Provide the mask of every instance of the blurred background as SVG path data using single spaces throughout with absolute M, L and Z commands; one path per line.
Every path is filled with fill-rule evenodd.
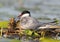
M 12 17 L 17 17 L 21 11 L 22 12 L 24 10 L 29 10 L 31 13 L 32 17 L 34 17 L 38 19 L 40 19 L 40 20 L 45 22 L 50 21 L 54 19 L 56 19 L 60 20 L 60 0 L 0 0 L 0 20 L 2 21 L 7 20 Z
M 31 16 L 40 20 L 39 21 L 41 21 L 41 22 L 51 22 L 51 21 L 58 20 L 59 21 L 59 25 L 60 25 L 60 0 L 0 0 L 0 21 L 9 21 L 10 18 L 15 17 L 16 18 L 19 15 L 19 13 L 21 13 L 23 10 L 29 10 L 31 12 Z M 6 22 L 0 22 L 0 27 L 5 27 L 6 28 L 8 25 L 6 24 Z M 9 41 L 12 41 L 10 39 L 4 39 L 4 38 L 0 39 L 1 42 L 9 42 Z M 43 42 L 45 42 L 46 41 L 46 42 L 49 42 L 50 41 L 53 42 L 53 41 L 56 41 L 56 40 L 51 41 L 50 39 L 45 39 L 45 40 L 43 39 L 44 41 Z M 14 40 L 13 42 L 18 42 Z M 33 42 L 33 40 L 28 40 Z M 57 38 L 60 39 L 60 37 Z M 28 42 L 27 40 L 26 42 Z M 24 42 L 25 42 L 25 39 Z M 22 40 L 23 41 L 23 39 Z M 7 25 L 7 26 L 6 25 Z M 47 40 L 47 41 L 46 40 Z M 19 41 L 20 42 L 20 41 Z M 58 42 L 58 41 L 57 42 Z M 60 41 L 59 42 L 60 42 Z

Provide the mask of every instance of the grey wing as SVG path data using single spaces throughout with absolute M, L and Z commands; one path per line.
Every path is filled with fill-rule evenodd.
M 23 18 L 21 22 L 22 27 L 25 29 L 34 29 L 39 26 L 39 20 L 38 22 L 35 18 L 27 17 L 29 18 L 25 17 L 27 18 Z

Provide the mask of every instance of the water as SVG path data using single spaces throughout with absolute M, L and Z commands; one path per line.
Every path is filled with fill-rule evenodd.
M 32 16 L 36 18 L 39 18 L 39 17 L 44 17 L 44 18 L 46 17 L 46 18 L 50 18 L 50 19 L 57 18 L 60 19 L 60 1 L 59 0 L 37 0 L 35 1 L 34 0 L 32 1 L 32 0 L 29 1 L 26 0 L 26 1 L 23 1 L 23 5 L 24 5 L 24 7 L 29 8 L 31 12 Z M 11 6 L 9 6 L 10 3 L 7 5 L 7 2 L 6 1 L 4 6 L 5 6 L 0 8 L 0 16 L 3 20 L 8 20 L 10 14 L 10 16 L 18 16 L 20 11 L 14 10 L 20 6 L 18 6 L 19 5 L 16 0 L 14 2 L 11 0 L 13 2 L 11 5 Z M 36 8 L 36 7 L 39 8 L 40 10 L 34 10 L 34 8 Z M 2 1 L 2 3 L 5 1 Z M 33 11 L 32 8 L 33 8 Z M 1 0 L 0 0 L 1 1 Z M 6 5 L 7 5 L 7 6 Z M 7 18 L 8 17 L 8 18 Z
M 20 41 L 23 42 L 39 42 L 39 40 L 38 39 L 34 40 L 32 38 L 28 39 L 26 38 L 28 37 L 24 36 L 19 40 L 18 39 L 14 39 L 2 38 L 4 37 L 0 38 L 0 42 L 11 42 L 12 40 L 12 42 L 16 40 L 18 40 L 20 42 Z
M 10 39 L 0 38 L 0 42 L 10 42 L 11 40 Z

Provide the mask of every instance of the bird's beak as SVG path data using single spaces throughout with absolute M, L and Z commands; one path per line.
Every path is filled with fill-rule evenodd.
M 19 13 L 18 18 L 20 19 L 22 15 L 20 14 L 22 13 Z
M 17 17 L 21 17 L 22 15 L 23 14 L 19 13 L 20 15 Z

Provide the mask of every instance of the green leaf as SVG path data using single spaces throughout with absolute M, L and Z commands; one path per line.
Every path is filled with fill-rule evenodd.
M 8 21 L 0 21 L 0 26 L 1 28 L 5 28 L 8 27 Z
M 25 34 L 28 35 L 32 35 L 32 31 L 30 30 L 25 30 Z

